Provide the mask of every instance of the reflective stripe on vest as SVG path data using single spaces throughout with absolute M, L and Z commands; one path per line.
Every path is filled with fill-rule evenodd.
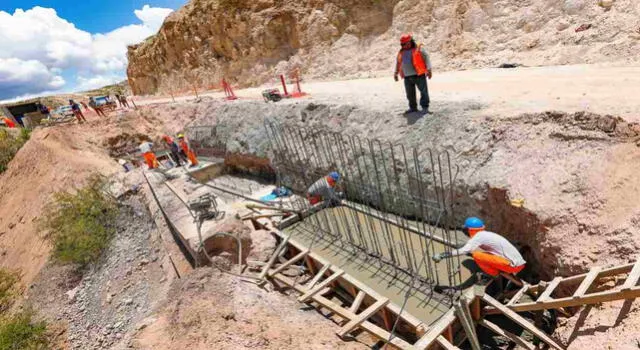
M 421 53 L 421 49 L 422 45 L 418 45 L 418 46 L 412 49 L 412 63 L 415 70 L 418 76 L 423 75 L 428 73 L 428 69 L 424 60 Z M 400 76 L 404 78 L 404 74 L 402 70 L 402 50 L 400 50 L 398 54 L 397 63 L 397 70 L 400 74 Z

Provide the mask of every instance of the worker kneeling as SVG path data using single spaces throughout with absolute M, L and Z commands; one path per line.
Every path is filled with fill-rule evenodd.
M 470 237 L 469 241 L 462 247 L 455 250 L 434 255 L 433 260 L 438 263 L 441 259 L 462 255 L 471 255 L 477 265 L 481 268 L 483 272 L 491 276 L 495 277 L 500 274 L 520 285 L 519 280 L 514 275 L 518 273 L 524 269 L 526 262 L 517 249 L 505 238 L 495 233 L 489 231 L 485 231 L 484 223 L 480 218 L 470 217 L 465 220 L 463 232 Z
M 340 174 L 337 172 L 332 172 L 326 176 L 325 176 L 318 180 L 312 185 L 311 185 L 307 191 L 307 198 L 310 204 L 313 205 L 323 201 L 328 201 L 329 205 L 340 201 L 339 197 L 335 190 L 336 185 L 340 179 Z

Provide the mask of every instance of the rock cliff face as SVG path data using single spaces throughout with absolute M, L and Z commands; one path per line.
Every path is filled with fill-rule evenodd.
M 188 4 L 168 17 L 157 35 L 129 48 L 128 80 L 135 94 L 150 94 L 193 87 L 217 86 L 223 76 L 239 86 L 255 85 L 274 80 L 277 74 L 289 73 L 297 69 L 306 77 L 325 79 L 367 77 L 383 71 L 391 73 L 399 34 L 409 31 L 427 47 L 431 55 L 435 71 L 442 70 L 496 66 L 502 63 L 518 63 L 528 65 L 542 65 L 623 61 L 637 60 L 640 47 L 640 2 L 633 0 L 331 0 L 304 0 L 296 1 L 274 0 L 191 0 Z M 575 32 L 582 25 L 590 29 Z

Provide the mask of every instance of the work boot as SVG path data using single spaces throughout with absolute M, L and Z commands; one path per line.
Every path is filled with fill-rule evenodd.
M 404 113 L 405 115 L 418 112 L 418 109 L 411 108 L 407 110 Z

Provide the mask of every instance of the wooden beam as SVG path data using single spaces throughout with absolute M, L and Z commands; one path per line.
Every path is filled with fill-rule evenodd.
M 365 321 L 359 326 L 377 338 L 386 342 L 392 337 L 390 344 L 400 349 L 411 349 L 411 345 L 401 338 L 397 336 L 391 337 L 391 333 L 368 321 Z M 343 318 L 349 320 L 358 316 L 354 313 L 349 311 L 341 306 L 318 294 L 311 297 L 316 302 L 323 307 L 328 309 Z M 309 290 L 305 287 L 294 283 L 294 280 L 281 274 L 273 276 L 274 278 L 293 288 L 300 293 L 305 293 Z
M 502 312 L 506 316 L 533 334 L 544 342 L 551 347 L 560 350 L 565 348 L 549 336 L 527 320 L 498 301 L 486 293 L 482 298 L 482 299 L 490 305 Z
M 280 273 L 293 264 L 303 259 L 310 251 L 307 249 L 306 251 L 302 251 L 289 260 L 282 264 L 272 271 L 268 272 L 268 276 L 272 276 L 278 273 Z
M 455 303 L 454 307 L 456 311 L 456 315 L 461 323 L 466 334 L 472 349 L 475 350 L 481 350 L 480 344 L 477 337 L 474 327 L 474 324 L 471 318 L 470 312 L 465 309 L 462 298 L 458 302 L 460 303 Z
M 436 339 L 436 342 L 442 347 L 446 350 L 460 350 L 459 348 L 455 346 L 442 336 L 438 336 Z
M 588 290 L 598 277 L 598 276 L 602 269 L 601 267 L 593 267 L 581 283 L 576 291 L 573 295 L 574 300 L 575 299 L 583 297 Z
M 554 309 L 586 305 L 618 300 L 635 299 L 640 297 L 640 287 L 635 287 L 628 290 L 612 290 L 601 292 L 588 294 L 580 298 L 573 298 L 573 296 L 562 298 L 553 299 L 542 303 L 527 303 L 517 304 L 510 307 L 511 310 L 519 312 L 549 309 Z
M 556 288 L 562 280 L 562 277 L 555 277 L 547 286 L 544 290 L 544 291 L 536 300 L 536 302 L 540 303 L 545 301 L 549 299 L 551 299 L 551 295 Z
M 413 348 L 417 350 L 424 350 L 428 348 L 447 328 L 456 318 L 454 309 L 452 308 L 444 315 L 429 329 L 427 333 L 423 336 L 414 344 Z
M 365 296 L 366 296 L 366 293 L 359 291 L 352 304 L 349 309 L 350 312 L 357 313 L 358 310 L 363 301 Z
M 308 283 L 307 288 L 309 288 L 309 289 L 314 287 L 316 283 L 320 282 L 319 281 L 326 272 L 330 269 L 331 265 L 329 264 L 325 264 L 318 273 L 314 276 L 312 280 Z
M 391 318 L 390 314 L 387 308 L 383 308 L 382 311 L 383 322 L 386 330 L 390 331 L 391 329 L 392 331 L 393 324 L 392 326 Z
M 280 253 L 285 247 L 290 238 L 290 234 L 284 238 L 283 239 L 274 252 L 260 274 L 259 277 L 260 280 L 264 280 L 264 279 L 271 268 L 277 259 Z
M 387 307 L 388 310 L 396 315 L 401 317 L 406 323 L 412 327 L 416 327 L 424 323 L 422 321 L 411 314 L 406 310 L 402 310 L 400 306 L 394 303 L 389 303 Z M 369 296 L 376 300 L 383 297 L 381 294 L 352 276 L 346 273 L 342 277 L 343 280 L 354 286 L 359 290 L 364 291 Z M 329 261 L 318 255 L 312 252 L 308 256 L 312 258 L 317 262 L 323 265 L 329 264 Z M 286 237 L 286 235 L 278 229 L 272 226 L 270 224 L 265 225 L 271 232 L 280 237 Z M 307 246 L 302 244 L 294 239 L 289 240 L 289 244 L 294 246 L 299 250 L 307 249 Z M 322 203 L 317 203 L 312 209 L 316 210 L 321 210 Z M 308 215 L 308 211 L 299 214 L 303 216 Z
M 479 324 L 484 327 L 499 335 L 511 340 L 519 346 L 527 350 L 536 350 L 535 346 L 518 336 L 501 328 L 493 323 L 486 320 L 479 320 Z
M 633 268 L 626 279 L 624 284 L 621 289 L 621 290 L 626 291 L 624 290 L 629 290 L 637 285 L 637 284 L 640 279 L 640 258 L 635 264 Z
M 513 296 L 507 304 L 507 306 L 510 306 L 516 304 L 524 295 L 528 290 L 530 286 L 529 284 L 525 283 L 523 287 Z
M 389 301 L 389 299 L 385 298 L 377 301 L 362 312 L 358 314 L 356 318 L 352 319 L 337 332 L 338 336 L 342 338 L 353 329 L 383 308 Z
M 341 270 L 334 271 L 334 273 L 324 280 L 308 290 L 305 294 L 298 298 L 298 301 L 302 302 L 306 302 L 314 295 L 319 292 L 338 278 L 345 272 Z

